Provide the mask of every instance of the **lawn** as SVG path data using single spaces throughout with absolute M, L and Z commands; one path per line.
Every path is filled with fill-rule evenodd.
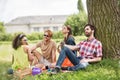
M 105 60 L 103 60 L 99 63 L 89 65 L 86 69 L 72 72 L 66 73 L 61 73 L 54 75 L 47 74 L 43 73 L 39 75 L 35 76 L 26 76 L 24 80 L 120 80 L 120 63 L 118 66 L 118 61 L 120 60 L 103 59 Z M 0 77 L 1 75 L 0 80 L 15 80 L 17 79 L 12 76 L 14 75 L 8 75 L 7 73 L 7 69 L 9 69 L 11 64 L 10 62 L 5 62 L 1 61 L 3 62 L 0 61 L 0 73 L 1 71 L 0 75 Z
M 43 73 L 39 75 L 35 76 L 27 76 L 23 79 L 26 80 L 120 80 L 120 60 L 118 59 L 103 59 L 100 63 L 92 64 L 89 65 L 86 69 L 72 72 L 66 73 L 61 73 L 54 75 L 47 74 Z M 11 53 L 12 51 L 11 42 L 0 42 L 0 80 L 18 80 L 12 76 L 14 75 L 9 75 L 7 74 L 7 70 L 10 68 L 11 64 L 11 59 L 12 61 L 11 56 L 12 58 Z M 84 37 L 75 37 L 75 39 L 77 43 L 82 40 L 86 38 Z M 59 42 L 62 40 L 58 39 L 55 39 L 55 40 L 59 45 Z M 37 42 L 38 41 L 31 41 L 33 42 L 29 42 L 33 44 Z

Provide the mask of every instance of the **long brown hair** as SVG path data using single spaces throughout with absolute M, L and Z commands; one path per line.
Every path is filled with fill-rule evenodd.
M 66 30 L 69 30 L 67 37 L 64 37 L 64 41 L 66 44 L 66 42 L 70 35 L 71 37 L 72 35 L 72 30 L 70 26 L 71 25 L 69 25 L 64 26 L 68 29 Z

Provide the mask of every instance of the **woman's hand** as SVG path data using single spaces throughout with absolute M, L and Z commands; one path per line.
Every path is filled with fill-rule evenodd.
M 60 52 L 63 47 L 65 43 L 63 42 L 62 42 L 58 45 L 57 50 L 59 52 L 60 54 Z

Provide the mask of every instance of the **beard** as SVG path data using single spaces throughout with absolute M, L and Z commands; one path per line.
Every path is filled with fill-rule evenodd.
M 85 35 L 86 37 L 90 37 L 92 33 L 93 32 L 89 32 L 85 33 Z

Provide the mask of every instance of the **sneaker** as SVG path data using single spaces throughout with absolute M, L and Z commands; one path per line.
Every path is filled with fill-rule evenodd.
M 52 69 L 51 74 L 55 74 L 59 73 L 61 69 L 58 67 L 54 67 L 56 68 Z
M 68 67 L 63 67 L 60 69 L 64 70 L 68 70 Z

